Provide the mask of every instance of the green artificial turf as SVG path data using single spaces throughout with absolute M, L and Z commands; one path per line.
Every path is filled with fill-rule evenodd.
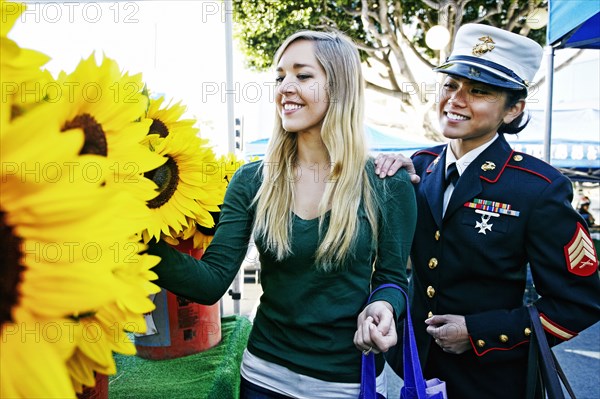
M 109 399 L 237 399 L 239 395 L 239 370 L 242 356 L 251 328 L 251 323 L 247 318 L 238 316 L 229 316 L 221 319 L 221 327 L 222 341 L 216 346 L 203 352 L 175 359 L 165 360 L 149 360 L 134 356 L 115 355 L 117 373 L 109 378 Z

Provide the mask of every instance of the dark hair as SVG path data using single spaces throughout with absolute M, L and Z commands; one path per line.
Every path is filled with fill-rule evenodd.
M 531 118 L 530 114 L 525 117 L 526 112 L 522 112 L 518 117 L 514 119 L 511 123 L 507 124 L 503 123 L 498 130 L 499 133 L 508 134 L 516 134 L 522 131 L 528 124 Z M 527 89 L 514 90 L 510 90 L 502 89 L 507 95 L 506 108 L 510 108 L 516 104 L 521 100 L 527 98 Z

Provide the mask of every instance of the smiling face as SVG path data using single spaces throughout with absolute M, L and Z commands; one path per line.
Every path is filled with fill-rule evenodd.
M 325 71 L 318 61 L 315 55 L 313 42 L 306 40 L 297 40 L 288 46 L 280 58 L 276 68 L 277 78 L 276 105 L 278 113 L 281 118 L 283 127 L 286 131 L 299 133 L 303 132 L 320 133 L 323 121 L 329 105 L 329 96 L 326 89 L 327 85 L 327 79 Z
M 444 136 L 450 139 L 458 139 L 464 149 L 463 153 L 482 145 L 493 138 L 502 123 L 509 123 L 513 120 L 523 111 L 525 101 L 521 100 L 516 104 L 507 108 L 507 93 L 495 87 L 461 77 L 448 75 L 444 81 L 438 108 L 438 114 L 441 130 Z

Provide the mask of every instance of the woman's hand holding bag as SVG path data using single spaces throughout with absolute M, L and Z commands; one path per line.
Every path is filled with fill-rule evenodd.
M 417 351 L 412 322 L 410 315 L 408 296 L 401 287 L 394 284 L 383 284 L 375 289 L 371 294 L 369 301 L 374 292 L 384 288 L 394 288 L 400 290 L 403 294 L 406 300 L 406 316 L 404 322 L 403 351 L 404 377 L 404 385 L 401 390 L 400 399 L 447 399 L 445 382 L 441 381 L 436 378 L 426 381 L 423 376 L 421 367 Z M 382 399 L 376 392 L 376 381 L 375 358 L 373 353 L 362 354 L 362 360 L 361 389 L 359 399 Z

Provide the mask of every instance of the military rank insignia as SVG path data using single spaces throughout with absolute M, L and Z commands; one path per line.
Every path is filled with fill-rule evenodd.
M 580 223 L 577 223 L 577 228 L 570 242 L 564 246 L 564 250 L 565 258 L 569 272 L 581 276 L 587 276 L 591 275 L 597 270 L 598 264 L 598 259 L 592 239 Z

